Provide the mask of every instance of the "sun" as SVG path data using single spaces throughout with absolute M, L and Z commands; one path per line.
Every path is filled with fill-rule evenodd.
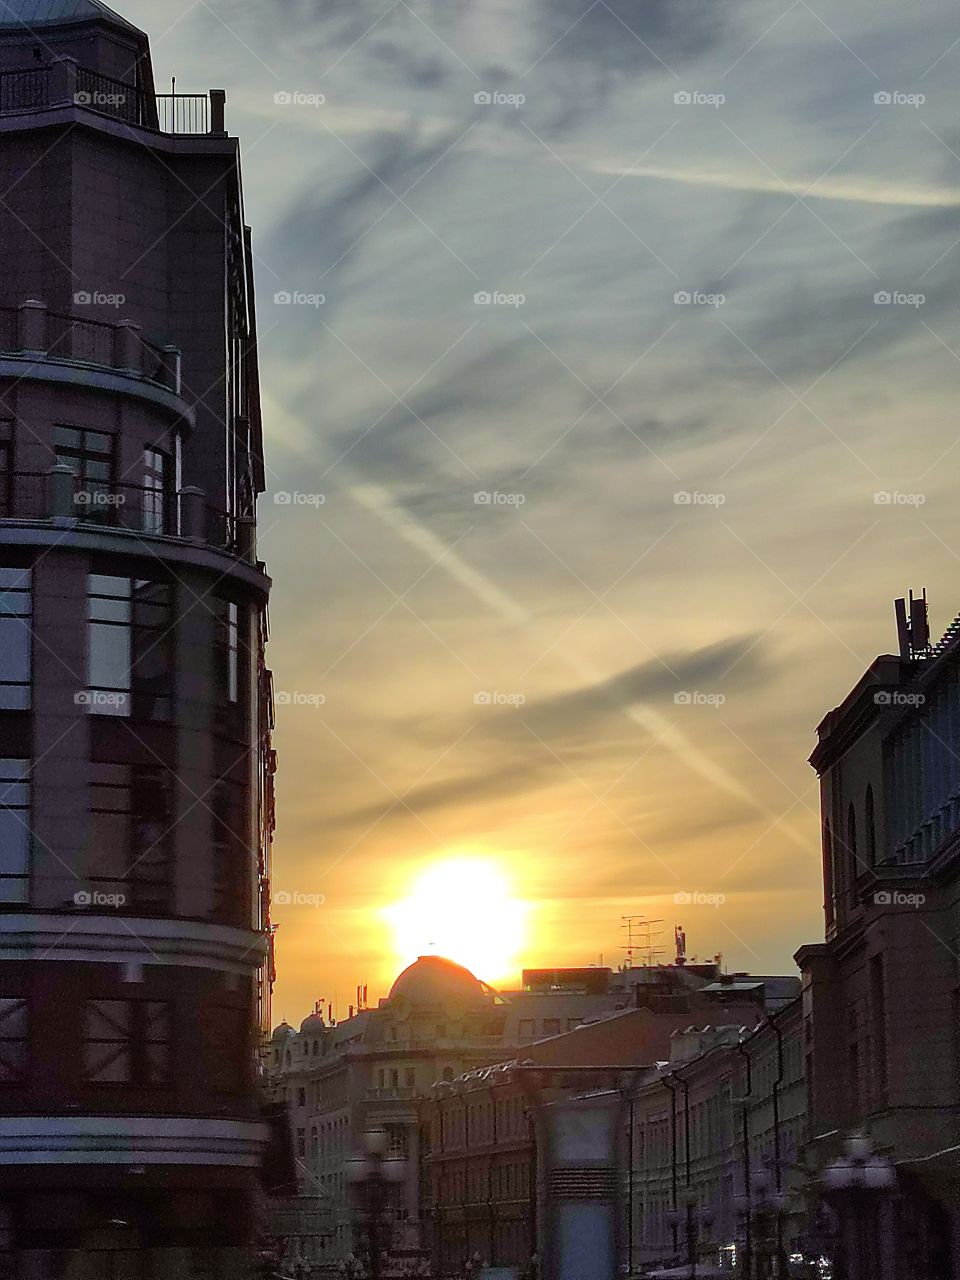
M 490 985 L 518 977 L 520 955 L 526 940 L 529 906 L 515 895 L 509 878 L 499 863 L 487 856 L 449 856 L 428 866 L 414 882 L 408 896 L 383 910 L 393 932 L 396 957 L 402 967 L 423 955 L 438 954 L 461 964 Z

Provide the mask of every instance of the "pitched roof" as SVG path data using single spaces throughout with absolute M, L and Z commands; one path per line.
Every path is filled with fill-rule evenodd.
M 20 26 L 31 28 L 46 26 L 79 24 L 95 21 L 106 21 L 142 35 L 139 29 L 98 0 L 0 0 L 0 28 L 8 29 Z

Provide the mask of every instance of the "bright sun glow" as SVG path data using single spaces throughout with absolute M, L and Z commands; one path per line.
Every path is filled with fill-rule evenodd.
M 437 954 L 457 962 L 491 985 L 518 977 L 518 963 L 526 938 L 528 906 L 514 896 L 509 879 L 495 861 L 485 857 L 461 856 L 445 859 L 428 867 L 415 882 L 408 897 L 384 910 L 393 931 L 395 952 L 402 967 L 423 955 Z

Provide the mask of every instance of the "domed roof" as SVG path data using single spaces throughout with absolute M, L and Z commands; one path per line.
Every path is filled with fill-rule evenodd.
M 106 21 L 142 35 L 137 28 L 98 0 L 4 0 L 0 14 L 0 29 L 7 29 L 23 26 L 33 29 L 39 26 L 58 26 L 88 23 L 92 21 Z
M 430 955 L 420 957 L 400 973 L 389 992 L 389 1001 L 402 996 L 410 1005 L 433 1006 L 440 1004 L 461 1003 L 475 1004 L 484 997 L 484 986 L 468 969 L 442 957 Z
M 319 1013 L 315 1012 L 307 1016 L 300 1024 L 300 1034 L 311 1033 L 317 1034 L 325 1030 L 325 1024 L 322 1017 Z
M 275 1028 L 272 1034 L 271 1041 L 276 1042 L 285 1039 L 290 1035 L 295 1034 L 293 1027 L 289 1025 L 285 1020 Z

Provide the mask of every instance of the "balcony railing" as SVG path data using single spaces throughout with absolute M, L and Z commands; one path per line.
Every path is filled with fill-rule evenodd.
M 179 394 L 181 357 L 179 348 L 171 344 L 162 346 L 143 336 L 139 326 L 127 320 L 111 322 L 87 316 L 49 311 L 44 303 L 32 299 L 15 308 L 0 307 L 0 355 L 63 362 L 122 372 Z M 80 305 L 97 305 L 97 295 L 77 294 Z
M 60 106 L 73 106 L 118 120 L 125 124 L 162 133 L 195 136 L 224 133 L 225 93 L 220 89 L 201 94 L 150 94 L 136 85 L 82 66 L 70 57 L 62 57 L 44 65 L 8 70 L 0 73 L 0 116 L 21 115 Z
M 0 520 L 28 522 L 56 521 L 59 526 L 74 524 L 78 527 L 125 531 L 143 536 L 179 538 L 212 546 L 253 562 L 255 556 L 253 516 L 244 519 L 207 503 L 201 489 L 189 487 L 176 492 L 168 488 L 131 484 L 121 481 L 86 480 L 61 463 L 44 472 L 0 471 Z

